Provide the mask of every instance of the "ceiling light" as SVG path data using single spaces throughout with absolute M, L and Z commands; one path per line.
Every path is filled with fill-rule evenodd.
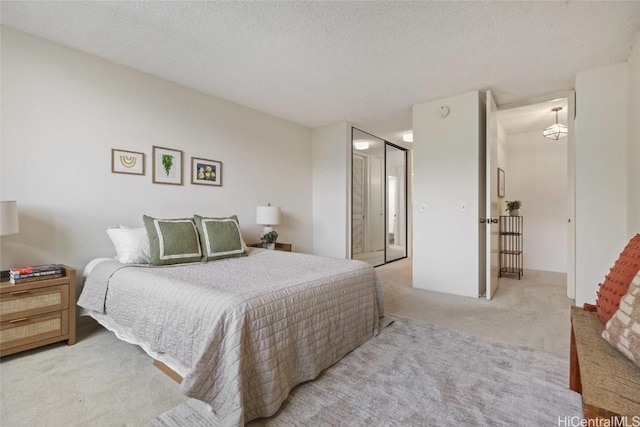
M 567 136 L 568 134 L 568 128 L 564 125 L 558 124 L 558 111 L 562 110 L 562 107 L 557 107 L 550 110 L 555 112 L 556 116 L 555 124 L 543 130 L 543 136 L 550 139 L 556 140 L 556 141 Z
M 403 141 L 406 142 L 413 142 L 413 132 L 411 131 L 403 134 Z
M 369 148 L 369 142 L 365 140 L 356 140 L 354 144 L 355 149 L 360 150 L 365 150 Z

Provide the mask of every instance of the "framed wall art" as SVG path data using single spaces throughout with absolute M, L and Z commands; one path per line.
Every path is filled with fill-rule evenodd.
M 183 163 L 182 159 L 183 153 L 182 151 L 158 146 L 153 146 L 153 170 L 152 183 L 165 184 L 182 185 L 183 181 Z
M 130 174 L 137 175 L 145 175 L 145 157 L 144 153 L 117 149 L 111 149 L 111 169 L 112 173 Z
M 206 159 L 191 157 L 191 183 L 199 185 L 220 186 L 222 185 L 222 162 Z
M 497 168 L 497 179 L 498 177 L 497 186 L 497 194 L 499 198 L 504 198 L 505 196 L 505 172 L 502 168 Z

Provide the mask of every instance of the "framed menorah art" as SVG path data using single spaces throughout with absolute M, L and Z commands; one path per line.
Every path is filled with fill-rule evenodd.
M 111 161 L 111 169 L 112 173 L 117 173 L 139 175 L 145 175 L 145 157 L 144 153 L 117 149 L 111 149 L 112 156 Z

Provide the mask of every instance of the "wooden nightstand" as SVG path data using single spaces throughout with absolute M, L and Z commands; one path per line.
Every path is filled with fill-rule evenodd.
M 76 338 L 76 294 L 75 269 L 62 265 L 62 277 L 12 285 L 7 278 L 0 281 L 0 356 L 3 356 L 53 343 L 66 340 L 69 346 L 75 344 Z
M 290 252 L 292 251 L 292 245 L 289 243 L 280 243 L 276 242 L 275 246 L 275 250 Z M 250 244 L 249 246 L 257 248 L 265 248 L 265 244 L 261 243 Z

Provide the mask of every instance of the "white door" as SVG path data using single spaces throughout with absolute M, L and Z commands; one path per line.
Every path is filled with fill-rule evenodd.
M 575 206 L 576 202 L 575 197 L 576 142 L 575 129 L 575 91 L 570 91 L 568 98 L 568 120 L 567 124 L 569 133 L 568 135 L 567 152 L 568 163 L 567 167 L 568 177 L 567 184 L 568 182 L 568 227 L 567 234 L 568 240 L 567 251 L 567 297 L 571 299 L 575 299 L 575 246 Z
M 354 153 L 352 163 L 353 184 L 352 193 L 352 255 L 359 254 L 364 251 L 364 229 L 365 201 L 364 193 L 365 187 L 365 157 Z
M 385 241 L 384 235 L 386 227 L 384 222 L 385 204 L 385 198 L 384 162 L 382 158 L 371 156 L 369 158 L 369 217 L 369 251 L 381 251 L 384 249 Z
M 497 107 L 490 90 L 486 92 L 486 98 L 486 207 L 486 299 L 491 300 L 498 287 L 499 263 L 499 234 L 499 228 L 498 223 L 499 215 L 499 211 L 497 191 L 497 143 L 498 138 L 497 117 Z

